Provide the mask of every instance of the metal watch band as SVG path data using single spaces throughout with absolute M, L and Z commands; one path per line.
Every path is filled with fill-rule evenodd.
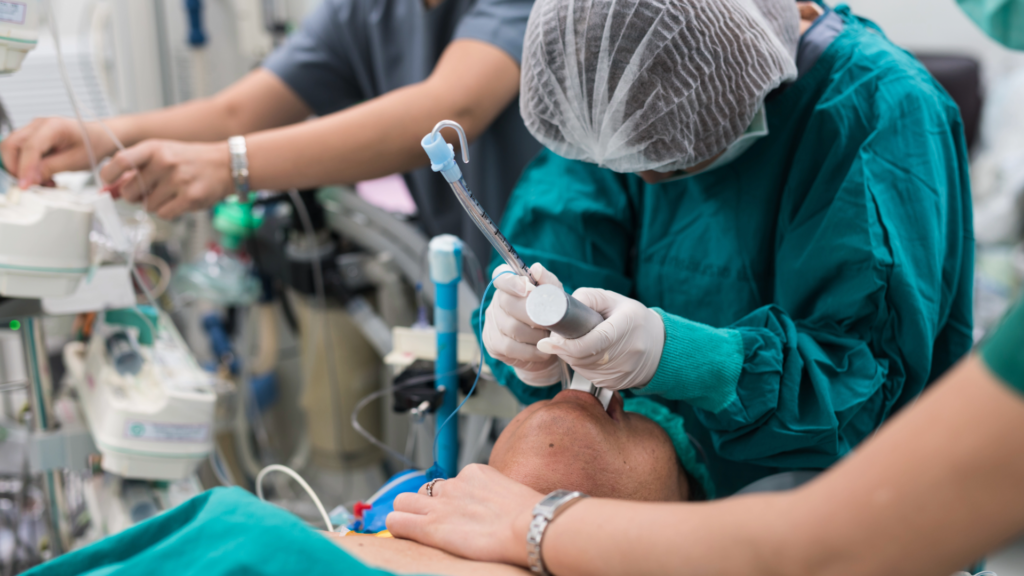
M 544 576 L 550 576 L 544 564 L 542 556 L 542 541 L 547 528 L 552 520 L 560 513 L 566 509 L 568 505 L 589 496 L 581 492 L 564 490 L 557 490 L 549 494 L 534 507 L 532 520 L 527 535 L 527 546 L 528 562 L 531 572 Z
M 234 185 L 235 193 L 240 202 L 248 202 L 250 189 L 249 182 L 249 175 L 246 142 L 244 136 L 233 136 L 228 139 L 228 143 L 231 163 L 231 174 Z

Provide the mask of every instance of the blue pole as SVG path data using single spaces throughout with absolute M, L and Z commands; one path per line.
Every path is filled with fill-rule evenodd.
M 434 322 L 437 338 L 437 357 L 435 365 L 436 388 L 444 387 L 444 399 L 436 414 L 436 461 L 448 477 L 455 476 L 458 456 L 458 417 L 453 418 L 444 424 L 456 409 L 458 384 L 457 369 L 458 307 L 458 286 L 461 279 L 462 241 L 453 235 L 442 235 L 433 238 L 429 244 L 429 263 L 431 279 L 435 285 L 435 305 Z

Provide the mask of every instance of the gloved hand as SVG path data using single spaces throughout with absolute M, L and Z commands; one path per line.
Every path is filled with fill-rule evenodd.
M 613 292 L 600 289 L 582 288 L 574 292 L 573 297 L 602 315 L 606 319 L 587 334 L 577 339 L 567 339 L 554 333 L 537 343 L 537 349 L 543 353 L 555 354 L 597 386 L 614 390 L 645 386 L 653 377 L 658 368 L 665 342 L 665 325 L 659 314 L 637 301 Z
M 526 297 L 534 287 L 526 278 L 515 274 L 500 274 L 512 271 L 508 265 L 501 265 L 493 272 L 495 295 L 487 309 L 482 338 L 485 347 L 491 356 L 513 367 L 520 380 L 531 386 L 547 386 L 560 381 L 561 369 L 558 358 L 550 353 L 543 353 L 536 348 L 537 342 L 549 336 L 550 332 L 531 323 L 525 309 Z M 549 272 L 539 263 L 535 263 L 530 270 L 532 276 L 539 284 L 551 284 L 561 288 L 562 284 L 553 273 Z

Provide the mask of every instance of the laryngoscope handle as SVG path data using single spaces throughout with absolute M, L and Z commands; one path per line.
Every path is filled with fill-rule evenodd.
M 528 295 L 526 303 L 526 311 L 532 322 L 564 337 L 570 339 L 578 338 L 588 333 L 605 320 L 600 314 L 582 303 L 557 286 L 544 284 L 537 287 Z

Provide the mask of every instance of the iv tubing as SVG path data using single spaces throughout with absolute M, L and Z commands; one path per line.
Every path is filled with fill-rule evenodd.
M 436 380 L 437 375 L 431 374 L 412 378 L 400 384 L 387 387 L 367 395 L 358 402 L 353 410 L 351 421 L 353 428 L 362 436 L 374 445 L 381 449 L 410 467 L 415 467 L 413 461 L 408 457 L 391 448 L 375 437 L 358 423 L 358 414 L 373 401 L 385 395 L 422 383 L 432 382 Z M 457 375 L 466 371 L 469 367 L 463 367 L 453 373 Z
M 261 501 L 266 501 L 263 494 L 262 482 L 267 473 L 274 471 L 282 472 L 293 478 L 304 489 L 314 502 L 326 527 L 328 532 L 333 532 L 334 528 L 322 503 L 308 483 L 297 473 L 286 466 L 278 464 L 272 464 L 262 469 L 257 476 L 255 483 L 256 492 Z
M 61 47 L 59 29 L 54 4 L 56 0 L 49 0 L 49 22 L 52 28 L 52 33 L 54 40 L 59 69 L 68 96 L 75 114 L 77 122 L 83 138 L 83 142 L 87 152 L 92 172 L 98 186 L 100 182 L 97 159 L 82 116 L 77 98 L 74 93 L 65 64 Z

